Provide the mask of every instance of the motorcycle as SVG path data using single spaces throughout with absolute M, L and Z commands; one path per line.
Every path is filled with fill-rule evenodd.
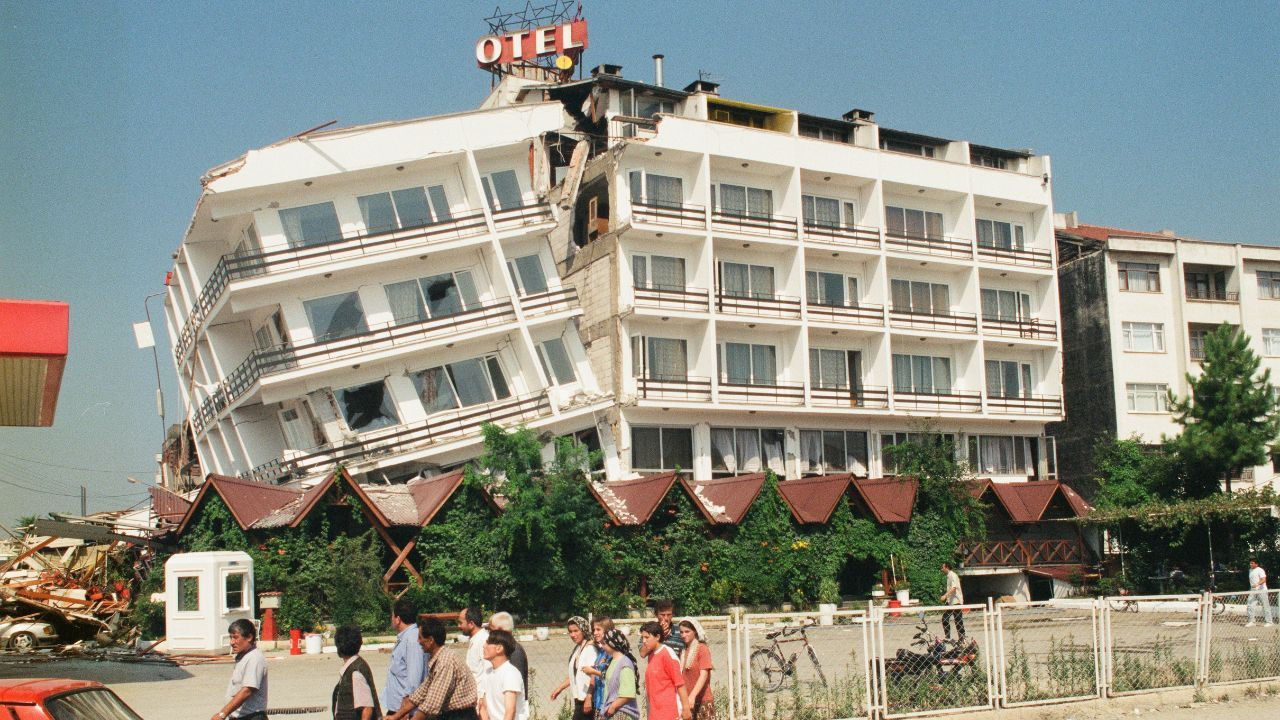
M 973 637 L 956 640 L 939 637 L 929 631 L 927 621 L 922 617 L 917 625 L 911 646 L 923 649 L 920 653 L 904 648 L 898 649 L 894 657 L 885 659 L 885 670 L 890 680 L 899 680 L 908 676 L 917 677 L 935 673 L 940 683 L 955 680 L 974 665 L 978 657 L 978 643 Z

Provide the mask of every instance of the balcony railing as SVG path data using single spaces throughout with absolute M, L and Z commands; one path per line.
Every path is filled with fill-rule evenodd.
M 964 258 L 973 258 L 973 243 L 968 240 L 942 236 L 932 237 L 909 235 L 905 234 L 887 234 L 885 240 L 887 249 L 899 251 Z
M 1041 340 L 1053 340 L 1057 338 L 1057 327 L 1055 321 L 1045 321 L 1032 318 L 1016 319 L 993 318 L 984 316 L 982 320 L 983 331 L 988 334 L 1006 337 L 1016 337 Z
M 705 207 L 691 204 L 661 203 L 649 203 L 632 201 L 632 222 L 639 222 L 705 229 L 706 225 Z
M 851 305 L 826 305 L 809 303 L 807 307 L 807 315 L 810 320 L 824 322 L 884 326 L 884 306 L 867 304 Z
M 745 234 L 762 235 L 790 239 L 798 239 L 797 218 L 778 215 L 728 213 L 719 209 L 712 212 L 712 229 L 727 230 Z
M 752 404 L 799 405 L 804 404 L 804 383 L 789 381 L 776 381 L 772 384 L 745 384 L 721 382 L 719 388 L 719 401 L 726 402 Z
M 251 479 L 269 482 L 291 477 L 303 477 L 315 474 L 339 464 L 345 465 L 377 457 L 421 449 L 471 433 L 486 423 L 512 424 L 524 422 L 551 414 L 546 392 L 537 392 L 494 402 L 433 415 L 422 423 L 365 434 L 349 442 L 335 444 L 288 460 L 277 459 L 258 466 L 244 474 Z
M 711 378 L 702 377 L 686 376 L 684 377 L 642 377 L 636 378 L 638 396 L 645 399 L 701 401 L 711 401 Z
M 857 226 L 842 226 L 805 221 L 804 226 L 806 241 L 815 242 L 831 243 L 841 245 L 854 245 L 872 248 L 880 248 L 880 234 L 877 228 Z
M 609 140 L 646 139 L 656 136 L 658 123 L 657 119 L 653 117 L 648 118 L 620 115 L 616 115 L 609 119 Z
M 815 406 L 851 408 L 888 408 L 888 391 L 886 387 L 868 386 L 859 386 L 854 388 L 810 388 L 810 403 Z
M 483 212 L 469 212 L 444 221 L 414 227 L 343 235 L 309 245 L 266 251 L 230 253 L 221 257 L 194 303 L 174 347 L 175 357 L 184 364 L 194 344 L 195 337 L 231 281 L 343 259 L 359 257 L 370 253 L 415 246 L 483 234 L 487 228 Z
M 774 295 L 740 296 L 727 294 L 719 291 L 716 296 L 716 307 L 719 312 L 728 313 L 783 318 L 799 318 L 801 314 L 800 299 L 793 297 Z
M 1062 400 L 1060 396 L 1048 395 L 1002 396 L 987 395 L 987 408 L 990 413 L 1010 414 L 1055 415 L 1062 414 Z
M 1087 559 L 1083 544 L 1078 539 L 1056 539 L 1052 540 L 1003 540 L 963 543 L 960 549 L 966 567 L 989 567 L 1000 566 L 1027 567 L 1041 565 L 1056 565 L 1081 564 Z
M 892 326 L 962 333 L 977 333 L 977 314 L 956 312 L 941 314 L 910 311 L 891 308 L 889 312 L 890 321 Z
M 640 306 L 700 312 L 707 312 L 709 305 L 709 293 L 706 289 L 690 287 L 658 286 L 634 288 L 635 304 Z
M 552 221 L 553 217 L 550 207 L 547 203 L 536 203 L 517 207 L 493 211 L 492 215 L 495 229 L 500 231 L 529 225 L 533 225 Z
M 296 345 L 290 344 L 256 349 L 221 382 L 216 391 L 203 401 L 192 419 L 197 433 L 201 432 L 227 408 L 240 399 L 261 378 L 295 368 L 311 366 L 337 359 L 355 357 L 370 352 L 413 344 L 434 337 L 442 338 L 481 328 L 515 322 L 515 313 L 509 300 L 500 299 L 466 311 L 413 323 L 379 325 L 365 332 L 337 339 Z
M 572 286 L 564 286 L 557 288 L 553 288 L 538 294 L 522 296 L 520 300 L 521 308 L 528 317 L 535 317 L 573 309 L 579 306 L 576 288 Z
M 999 263 L 1040 268 L 1051 268 L 1053 261 L 1052 253 L 1043 250 L 1029 249 L 1004 248 L 988 243 L 978 242 L 976 246 L 980 259 Z
M 927 393 L 903 391 L 895 391 L 893 395 L 896 408 L 908 410 L 928 410 L 940 412 L 957 412 L 968 413 L 981 411 L 982 403 L 982 393 L 975 391 L 967 391 L 956 390 L 945 393 Z
M 1194 302 L 1214 302 L 1235 303 L 1239 303 L 1239 293 L 1234 291 L 1229 291 L 1213 289 L 1205 290 L 1195 289 L 1188 287 L 1185 292 L 1186 300 Z

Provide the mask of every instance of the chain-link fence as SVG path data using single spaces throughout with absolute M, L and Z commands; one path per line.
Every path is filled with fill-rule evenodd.
M 1144 691 L 1194 686 L 1198 677 L 1201 640 L 1202 602 L 1198 595 L 1166 595 L 1162 596 L 1116 596 L 1103 599 L 1104 678 L 1108 695 L 1120 695 Z
M 1045 602 L 998 603 L 996 615 L 996 666 L 998 670 L 1000 696 L 1004 707 L 1038 704 L 1042 702 L 1096 698 L 1100 693 L 1099 614 L 1096 603 L 1090 601 L 1069 605 Z
M 900 717 L 993 707 L 994 685 L 990 671 L 993 644 L 990 607 L 982 605 L 953 606 L 892 609 L 876 608 L 874 612 L 875 629 L 874 664 L 879 714 L 884 717 Z
M 1205 680 L 1210 683 L 1220 683 L 1280 678 L 1280 590 L 1212 594 L 1208 604 L 1209 612 L 1206 618 Z
M 869 716 L 871 687 L 868 666 L 870 637 L 866 612 L 859 610 L 808 614 L 798 613 L 743 614 L 740 624 L 741 679 L 744 684 L 740 717 L 752 720 L 813 720 L 863 718 Z

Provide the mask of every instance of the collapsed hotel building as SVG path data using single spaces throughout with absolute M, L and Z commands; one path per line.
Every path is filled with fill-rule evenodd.
M 1048 501 L 1070 491 L 1057 483 L 1056 452 L 1044 425 L 1063 419 L 1056 257 L 1048 157 L 882 128 L 866 110 L 829 118 L 723 98 L 716 84 L 700 80 L 680 90 L 623 78 L 618 66 L 602 65 L 577 82 L 506 75 L 476 111 L 300 134 L 210 171 L 174 266 L 165 309 L 189 432 L 204 471 L 303 493 L 340 473 L 373 494 L 445 474 L 480 454 L 482 424 L 526 425 L 546 439 L 571 435 L 603 457 L 593 488 L 604 506 L 638 478 L 669 477 L 689 490 L 772 469 L 784 485 L 810 477 L 843 476 L 839 495 L 855 498 L 857 484 L 896 475 L 887 447 L 911 439 L 924 419 L 953 438 L 975 473 L 1001 488 L 1023 485 Z M 1080 565 L 1087 552 L 1073 529 L 1066 557 L 1022 549 L 991 565 Z

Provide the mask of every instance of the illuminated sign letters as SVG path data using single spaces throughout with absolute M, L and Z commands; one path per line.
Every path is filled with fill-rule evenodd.
M 495 65 L 503 65 L 553 54 L 562 54 L 576 55 L 587 47 L 587 28 L 585 20 L 577 20 L 566 24 L 519 30 L 502 35 L 493 35 L 482 38 L 476 43 L 475 54 L 478 66 L 487 69 Z

